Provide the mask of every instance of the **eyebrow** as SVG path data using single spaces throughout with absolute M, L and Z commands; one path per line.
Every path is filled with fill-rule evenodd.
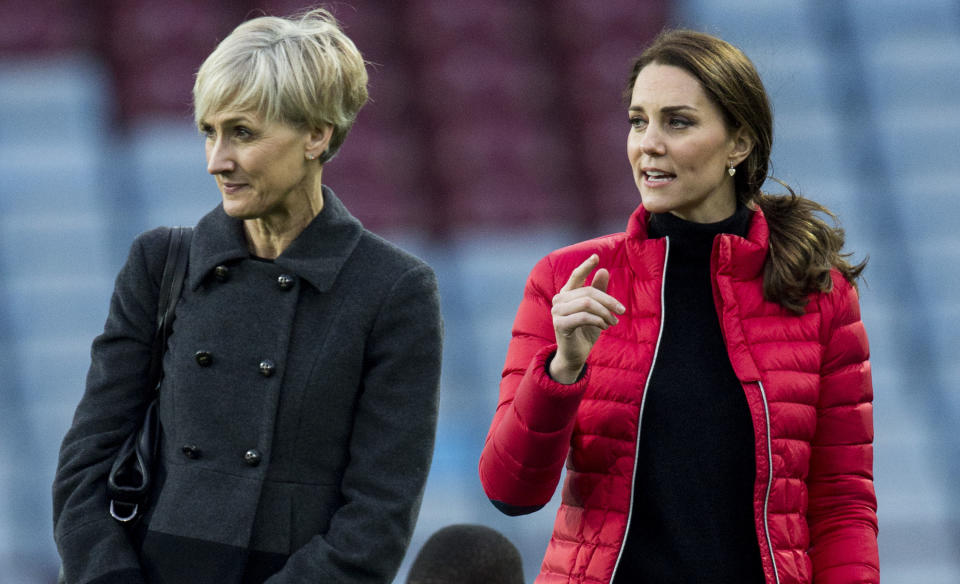
M 696 107 L 688 105 L 678 105 L 674 106 L 666 106 L 660 109 L 661 114 L 662 112 L 667 114 L 685 110 L 697 111 Z M 644 108 L 640 106 L 630 106 L 629 111 L 643 111 Z
M 246 116 L 242 115 L 237 115 L 219 121 L 221 125 L 233 125 L 238 123 L 245 124 L 251 124 L 252 120 Z M 210 122 L 205 119 L 201 119 L 199 126 L 211 126 Z

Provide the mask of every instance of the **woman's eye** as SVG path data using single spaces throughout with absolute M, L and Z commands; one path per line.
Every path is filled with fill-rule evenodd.
M 200 134 L 207 139 L 212 139 L 215 137 L 215 133 L 212 127 L 204 125 L 199 128 Z
M 253 135 L 252 131 L 247 128 L 242 126 L 237 126 L 234 131 L 235 135 L 242 138 L 247 138 Z
M 684 118 L 672 118 L 669 123 L 671 127 L 676 128 L 684 128 L 693 124 L 690 121 Z
M 642 129 L 646 126 L 646 122 L 643 118 L 637 117 L 631 117 L 629 120 L 630 125 L 635 129 Z

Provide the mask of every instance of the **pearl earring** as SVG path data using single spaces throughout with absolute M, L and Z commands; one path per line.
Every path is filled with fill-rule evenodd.
M 736 171 L 736 169 L 732 161 L 728 162 L 729 165 L 728 172 L 728 173 L 731 177 L 735 175 Z
M 312 160 L 311 161 L 316 159 L 316 155 L 310 154 L 308 154 L 307 157 L 308 160 Z

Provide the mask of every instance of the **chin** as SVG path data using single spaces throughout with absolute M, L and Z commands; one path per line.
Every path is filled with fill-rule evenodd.
M 243 205 L 239 205 L 228 201 L 223 201 L 223 209 L 228 216 L 235 219 L 246 220 L 257 218 L 259 215 Z
M 656 204 L 650 203 L 641 199 L 641 204 L 648 213 L 658 214 L 665 212 L 665 209 L 659 208 Z
M 673 211 L 675 207 L 667 202 L 662 200 L 660 197 L 650 196 L 645 197 L 641 193 L 641 204 L 648 213 L 660 214 Z

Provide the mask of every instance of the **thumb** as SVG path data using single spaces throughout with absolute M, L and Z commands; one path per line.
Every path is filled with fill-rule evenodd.
M 591 286 L 603 292 L 606 292 L 609 282 L 610 275 L 608 270 L 604 268 L 600 268 L 595 274 L 591 283 Z

